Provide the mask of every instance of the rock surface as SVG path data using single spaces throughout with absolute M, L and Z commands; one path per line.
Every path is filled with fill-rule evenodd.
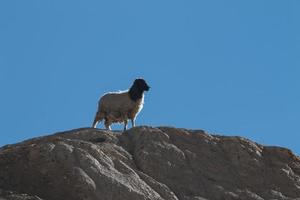
M 289 150 L 284 148 L 263 146 L 241 137 L 230 137 L 211 135 L 207 134 L 203 131 L 180 129 L 165 127 L 154 128 L 150 127 L 135 127 L 123 133 L 89 128 L 84 128 L 33 139 L 0 148 L 0 200 L 140 200 L 232 200 L 238 199 L 245 200 L 281 199 L 285 200 L 294 199 L 300 200 L 300 158 L 296 156 Z

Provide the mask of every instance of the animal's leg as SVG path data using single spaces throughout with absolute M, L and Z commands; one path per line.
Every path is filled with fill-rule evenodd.
M 128 121 L 126 118 L 124 121 L 124 131 L 128 130 L 127 129 L 127 125 Z
M 135 127 L 135 119 L 131 119 L 132 128 L 133 127 Z
M 106 118 L 105 121 L 105 126 L 107 130 L 111 130 L 111 126 L 110 128 L 111 123 L 109 119 Z
M 94 128 L 96 128 L 98 123 L 103 120 L 103 117 L 102 117 L 100 112 L 97 112 L 93 123 L 92 126 Z

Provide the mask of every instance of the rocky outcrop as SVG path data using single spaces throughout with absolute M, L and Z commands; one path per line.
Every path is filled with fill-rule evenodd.
M 300 158 L 294 155 L 290 150 L 279 147 L 269 147 L 263 146 L 241 137 L 227 137 L 207 134 L 203 131 L 180 129 L 165 127 L 154 128 L 150 127 L 135 127 L 123 133 L 89 128 L 84 128 L 33 139 L 18 144 L 5 146 L 0 149 L 0 200 L 6 199 L 17 200 L 34 200 L 38 199 L 49 200 L 200 200 L 209 199 L 213 200 L 234 199 L 256 200 L 269 199 L 300 199 Z

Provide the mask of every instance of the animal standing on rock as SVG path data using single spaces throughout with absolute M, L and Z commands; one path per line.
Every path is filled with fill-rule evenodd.
M 98 123 L 104 120 L 104 124 L 107 130 L 111 130 L 110 124 L 114 123 L 124 123 L 124 130 L 128 129 L 127 128 L 128 119 L 130 119 L 133 127 L 135 126 L 135 120 L 138 114 L 143 107 L 144 101 L 144 91 L 149 91 L 150 88 L 144 79 L 135 79 L 134 83 L 128 91 L 118 92 L 110 92 L 103 95 L 100 99 L 98 103 L 98 109 L 92 127 L 96 128 Z

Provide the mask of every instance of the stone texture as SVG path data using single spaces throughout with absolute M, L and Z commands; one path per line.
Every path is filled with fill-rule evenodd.
M 19 194 L 15 192 L 9 191 L 4 191 L 0 189 L 0 200 L 43 200 L 37 196 L 31 196 L 27 194 Z
M 31 139 L 18 144 L 5 146 L 0 149 L 0 199 L 25 200 L 140 200 L 224 200 L 239 199 L 246 200 L 283 199 L 300 199 L 300 159 L 289 150 L 281 147 L 269 147 L 263 146 L 241 137 L 231 137 L 212 135 L 207 134 L 203 131 L 180 129 L 165 127 L 154 128 L 150 127 L 135 127 L 123 133 L 89 128 L 78 129 L 38 138 Z

